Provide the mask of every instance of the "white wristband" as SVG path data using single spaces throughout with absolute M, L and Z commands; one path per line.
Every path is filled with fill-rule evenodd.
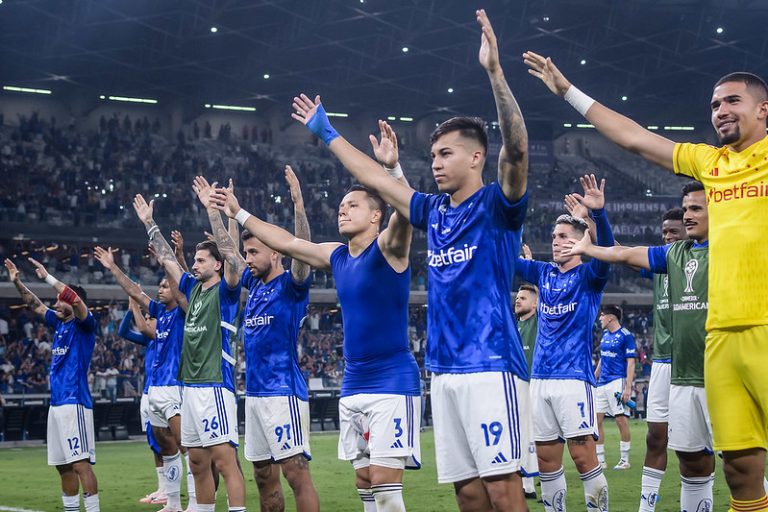
M 154 225 L 148 229 L 147 232 L 149 239 L 150 237 L 151 240 L 154 235 L 156 233 L 160 231 L 160 228 L 156 225 Z
M 385 166 L 384 167 L 384 168 L 389 174 L 392 178 L 397 179 L 398 179 L 404 176 L 400 163 L 398 162 L 394 168 L 389 168 Z
M 45 282 L 50 285 L 50 286 L 55 287 L 59 282 L 56 278 L 49 273 L 45 278 Z
M 251 215 L 250 213 L 245 210 L 241 208 L 238 212 L 235 217 L 235 220 L 243 227 L 245 223 Z
M 565 95 L 564 98 L 569 104 L 583 116 L 585 116 L 590 107 L 595 103 L 595 100 L 584 93 L 575 86 L 571 85 Z

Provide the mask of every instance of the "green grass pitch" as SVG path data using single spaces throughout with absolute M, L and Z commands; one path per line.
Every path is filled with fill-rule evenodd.
M 155 489 L 156 478 L 149 449 L 144 442 L 98 443 L 96 472 L 102 510 L 112 512 L 154 511 L 162 507 L 138 504 L 138 498 Z M 44 447 L 13 449 L 0 449 L 0 511 L 14 508 L 44 511 L 59 511 L 63 509 L 60 498 L 59 480 L 55 469 L 46 465 L 46 451 Z M 351 465 L 336 459 L 337 434 L 313 434 L 311 471 L 320 497 L 321 509 L 328 511 L 361 511 L 362 507 L 356 493 Z M 431 429 L 421 436 L 423 467 L 420 471 L 407 471 L 404 480 L 406 507 L 414 511 L 457 511 L 451 485 L 437 485 L 434 458 L 434 442 Z M 631 421 L 632 437 L 632 468 L 627 471 L 606 471 L 610 489 L 610 509 L 616 512 L 636 511 L 638 504 L 646 429 L 644 421 Z M 679 479 L 675 455 L 670 451 L 669 465 L 661 490 L 662 499 L 656 509 L 660 512 L 679 512 Z M 581 484 L 571 462 L 566 456 L 566 472 L 569 491 L 567 505 L 570 510 L 583 510 L 584 504 Z M 258 511 L 258 495 L 250 464 L 243 459 L 240 449 L 241 460 L 246 476 L 248 510 Z M 716 511 L 727 511 L 728 493 L 718 460 L 714 495 Z M 618 460 L 618 433 L 614 424 L 606 423 L 606 449 L 609 468 Z M 287 510 L 295 510 L 290 488 L 283 482 Z M 216 511 L 226 511 L 225 493 L 220 492 Z M 544 506 L 529 500 L 530 511 L 542 511 Z M 183 482 L 182 493 L 187 485 Z

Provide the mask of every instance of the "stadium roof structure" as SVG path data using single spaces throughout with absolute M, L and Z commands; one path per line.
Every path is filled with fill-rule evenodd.
M 728 71 L 747 70 L 768 76 L 768 2 L 761 0 L 490 0 L 484 3 L 461 0 L 81 0 L 4 0 L 0 5 L 0 53 L 4 84 L 52 89 L 55 94 L 89 95 L 110 94 L 180 102 L 196 105 L 212 102 L 254 106 L 258 109 L 289 108 L 290 98 L 299 91 L 321 94 L 330 110 L 342 112 L 368 111 L 379 116 L 406 116 L 416 118 L 433 115 L 473 114 L 495 116 L 489 84 L 477 60 L 480 37 L 473 10 L 481 3 L 487 10 L 500 41 L 503 66 L 528 120 L 574 119 L 573 112 L 527 73 L 520 54 L 527 49 L 551 56 L 572 81 L 603 102 L 649 122 L 705 122 L 712 83 Z

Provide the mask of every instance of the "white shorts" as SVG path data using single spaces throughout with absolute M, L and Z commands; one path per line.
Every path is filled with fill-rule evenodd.
M 269 396 L 267 397 L 246 397 L 245 404 L 245 458 L 251 462 L 270 460 L 276 462 L 300 454 L 311 460 L 309 437 L 310 426 L 309 403 L 294 396 Z
M 556 440 L 563 440 L 591 434 L 597 440 L 596 414 L 593 396 L 593 386 L 587 382 L 573 379 L 531 379 L 531 398 L 534 422 L 534 437 L 536 442 L 546 442 Z
M 142 432 L 146 432 L 149 422 L 149 401 L 148 394 L 142 394 L 140 402 L 140 416 L 141 426 Z
M 670 394 L 669 436 L 668 447 L 677 451 L 693 453 L 703 451 L 713 454 L 713 440 L 710 419 L 706 399 L 705 388 L 701 387 L 670 385 Z
M 431 390 L 438 483 L 452 483 L 478 477 L 482 478 L 519 472 L 526 476 L 533 476 L 539 473 L 532 433 L 529 390 L 529 384 L 508 372 L 479 372 L 464 374 L 437 374 L 433 376 Z
M 181 444 L 185 447 L 207 447 L 229 442 L 235 446 L 239 445 L 236 400 L 234 393 L 222 387 L 188 387 L 183 387 L 183 394 L 181 424 Z
M 155 427 L 166 428 L 169 426 L 168 420 L 181 413 L 182 401 L 182 392 L 180 386 L 149 386 L 149 412 L 148 412 L 150 424 Z
M 669 419 L 670 389 L 671 383 L 671 363 L 661 362 L 652 362 L 650 381 L 648 387 L 646 408 L 647 414 L 647 421 L 657 423 L 667 423 Z
M 621 401 L 616 398 L 616 393 L 623 394 L 625 379 L 616 379 L 608 383 L 597 387 L 594 394 L 596 412 L 615 417 L 629 414 L 629 409 Z
M 73 463 L 87 458 L 91 464 L 95 464 L 95 442 L 93 416 L 93 410 L 80 405 L 72 404 L 61 405 L 49 407 L 47 423 L 47 443 L 48 465 L 57 466 Z
M 340 460 L 354 461 L 362 459 L 374 459 L 397 458 L 405 461 L 404 467 L 411 469 L 421 468 L 420 437 L 420 425 L 421 397 L 389 394 L 357 394 L 343 397 L 339 400 L 340 433 L 338 447 L 338 456 Z M 362 467 L 367 464 L 358 464 Z

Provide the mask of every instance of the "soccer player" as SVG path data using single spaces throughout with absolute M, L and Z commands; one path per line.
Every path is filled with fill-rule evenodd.
M 498 164 L 498 182 L 483 186 L 482 175 L 488 148 L 485 123 L 478 118 L 456 117 L 441 124 L 431 135 L 432 170 L 440 195 L 419 194 L 405 184 L 393 181 L 381 168 L 337 133 L 330 124 L 318 96 L 314 102 L 304 95 L 294 98 L 294 116 L 320 138 L 361 184 L 375 191 L 415 226 L 427 232 L 429 273 L 427 365 L 433 373 L 432 391 L 438 482 L 453 484 L 460 510 L 527 510 L 520 473 L 536 473 L 536 462 L 532 454 L 526 361 L 514 322 L 511 295 L 514 258 L 520 253 L 521 231 L 527 204 L 528 138 L 522 114 L 505 79 L 500 63 L 496 37 L 484 10 L 475 12 L 482 31 L 479 59 L 490 80 L 496 102 L 499 126 L 503 141 Z
M 83 499 L 86 512 L 96 512 L 100 511 L 97 480 L 91 466 L 95 461 L 95 442 L 92 405 L 92 399 L 88 385 L 88 374 L 95 343 L 96 321 L 86 306 L 86 293 L 81 287 L 74 285 L 67 286 L 59 281 L 34 259 L 28 258 L 35 267 L 36 275 L 54 288 L 59 293 L 53 309 L 49 309 L 21 281 L 17 267 L 9 258 L 4 260 L 10 279 L 28 307 L 38 315 L 43 316 L 48 325 L 54 332 L 49 378 L 51 393 L 47 424 L 47 438 L 48 464 L 56 467 L 60 475 L 64 512 L 75 512 L 80 510 L 79 487 L 83 488 Z
M 668 274 L 652 274 L 645 270 L 641 270 L 641 275 L 652 278 L 654 283 L 653 323 L 653 360 L 646 404 L 647 420 L 646 452 L 641 483 L 641 496 L 639 512 L 654 512 L 662 479 L 667 466 L 668 423 L 669 413 L 669 393 L 671 374 L 672 341 L 671 332 L 671 311 L 669 307 L 668 286 Z M 683 212 L 681 208 L 673 208 L 663 214 L 661 227 L 662 239 L 665 244 L 670 244 L 687 238 L 683 221 Z
M 294 492 L 298 512 L 319 511 L 318 496 L 312 481 L 308 463 L 311 458 L 309 438 L 310 420 L 307 386 L 299 366 L 296 346 L 300 327 L 306 315 L 311 282 L 310 267 L 296 259 L 292 261 L 290 272 L 283 268 L 282 255 L 269 248 L 250 232 L 244 231 L 242 236 L 245 258 L 242 262 L 241 286 L 249 290 L 244 312 L 244 338 L 246 371 L 245 458 L 253 463 L 254 475 L 259 491 L 261 510 L 280 511 L 285 507 L 280 478 L 280 469 Z M 304 240 L 310 240 L 310 230 L 298 179 L 290 166 L 286 166 L 285 175 L 294 205 L 295 236 Z M 207 209 L 212 207 L 207 198 L 210 188 L 205 178 L 196 177 L 195 189 Z M 219 222 L 212 226 L 214 238 L 222 245 L 225 238 L 230 236 Z M 220 212 L 213 207 L 213 213 L 220 217 Z
M 273 250 L 301 261 L 313 267 L 333 272 L 344 321 L 344 352 L 345 366 L 339 406 L 340 428 L 338 455 L 340 459 L 350 461 L 356 473 L 356 484 L 365 511 L 395 512 L 405 510 L 402 494 L 402 481 L 404 468 L 420 468 L 420 401 L 419 370 L 410 348 L 407 331 L 410 278 L 409 254 L 412 231 L 405 216 L 393 213 L 386 228 L 382 230 L 387 208 L 382 198 L 364 187 L 355 184 L 345 195 L 339 207 L 338 220 L 339 232 L 349 243 L 313 243 L 294 236 L 279 227 L 268 224 L 241 209 L 237 200 L 228 190 L 218 188 L 215 200 L 228 215 L 235 218 L 252 234 Z M 396 137 L 387 123 L 381 123 L 381 142 L 372 141 L 376 156 L 392 173 L 386 179 L 406 182 L 399 165 Z
M 596 446 L 598 459 L 602 467 L 606 469 L 603 425 L 603 421 L 606 414 L 614 417 L 620 433 L 620 460 L 613 469 L 620 470 L 630 469 L 629 459 L 631 438 L 627 417 L 629 410 L 625 404 L 630 398 L 632 384 L 634 380 L 636 356 L 636 349 L 634 337 L 627 329 L 621 326 L 622 312 L 620 307 L 613 305 L 606 305 L 601 308 L 599 318 L 603 332 L 600 344 L 600 357 L 595 373 L 597 384 L 595 395 L 598 429 L 598 438 Z
M 537 456 L 539 463 L 542 498 L 546 512 L 561 510 L 565 505 L 566 484 L 562 462 L 565 441 L 582 480 L 587 510 L 608 510 L 608 486 L 596 453 L 595 440 L 597 436 L 593 390 L 595 379 L 592 367 L 593 326 L 604 289 L 609 277 L 609 265 L 595 260 L 583 265 L 580 257 L 563 254 L 563 244 L 573 237 L 589 236 L 589 225 L 584 219 L 566 214 L 557 217 L 552 234 L 553 263 L 517 259 L 516 272 L 525 281 L 537 284 L 539 291 L 538 335 L 532 370 L 531 395 Z M 604 179 L 598 187 L 595 175 L 579 178 L 585 195 L 574 195 L 595 221 L 597 241 L 601 246 L 613 246 L 614 238 L 604 210 Z
M 153 356 L 147 380 L 151 381 L 148 386 L 148 419 L 162 452 L 165 482 L 164 486 L 167 504 L 160 512 L 177 512 L 181 510 L 181 480 L 182 472 L 181 418 L 182 400 L 180 383 L 177 379 L 185 318 L 184 308 L 187 304 L 181 305 L 168 277 L 164 277 L 159 283 L 157 300 L 152 299 L 144 293 L 139 285 L 131 280 L 119 267 L 115 261 L 112 248 L 95 247 L 94 252 L 95 257 L 115 278 L 118 283 L 133 301 L 146 310 L 155 321 L 153 326 L 149 328 L 153 341 Z M 194 488 L 188 491 L 191 497 L 195 495 Z
M 162 454 L 160 446 L 152 433 L 152 428 L 149 421 L 149 405 L 148 390 L 152 380 L 152 367 L 154 362 L 155 348 L 154 332 L 145 332 L 133 320 L 142 315 L 134 300 L 129 297 L 129 306 L 118 328 L 118 335 L 127 340 L 145 347 L 144 359 L 145 379 L 140 404 L 140 414 L 142 431 L 146 433 L 148 444 L 153 454 L 158 480 L 158 487 L 156 491 L 148 494 L 139 500 L 140 503 L 151 504 L 167 504 L 167 498 L 165 491 L 165 480 Z
M 537 313 L 538 297 L 538 290 L 535 285 L 525 283 L 521 285 L 517 292 L 514 304 L 514 309 L 517 320 L 517 328 L 519 333 L 529 372 L 531 371 L 534 351 L 538 329 L 538 317 Z M 530 476 L 525 476 L 522 480 L 525 495 L 526 499 L 537 499 L 537 494 L 535 489 L 534 478 Z M 527 245 L 523 249 L 524 254 L 528 257 Z
M 170 281 L 177 282 L 188 303 L 187 315 L 184 320 L 182 345 L 178 374 L 178 379 L 183 387 L 184 398 L 181 411 L 181 444 L 189 449 L 189 461 L 194 477 L 198 512 L 213 512 L 215 506 L 214 481 L 211 463 L 213 462 L 225 480 L 230 512 L 245 511 L 245 490 L 244 479 L 237 461 L 236 447 L 239 443 L 234 380 L 234 359 L 231 353 L 230 337 L 236 335 L 240 293 L 237 253 L 234 248 L 228 251 L 226 258 L 214 242 L 206 241 L 197 245 L 191 274 L 182 271 L 173 251 L 153 219 L 154 200 L 147 203 L 140 194 L 134 198 L 134 209 L 147 230 L 151 246 L 162 263 Z
M 683 187 L 683 207 L 685 228 L 690 239 L 656 247 L 626 247 L 602 248 L 592 246 L 589 240 L 573 240 L 565 245 L 567 254 L 584 254 L 607 262 L 627 264 L 669 276 L 668 296 L 671 309 L 672 369 L 669 404 L 669 447 L 675 450 L 679 460 L 682 484 L 680 501 L 682 510 L 712 510 L 712 494 L 714 463 L 710 420 L 704 388 L 705 326 L 708 307 L 708 214 L 704 186 L 698 182 L 692 182 Z M 716 374 L 707 380 L 716 379 Z
M 712 225 L 711 253 L 713 264 L 709 266 L 711 288 L 707 322 L 706 373 L 719 377 L 707 380 L 706 387 L 714 432 L 715 449 L 723 451 L 725 476 L 731 493 L 731 508 L 734 512 L 745 511 L 755 512 L 768 511 L 768 501 L 763 482 L 768 435 L 768 374 L 765 370 L 768 347 L 768 277 L 761 265 L 768 257 L 768 240 L 762 235 L 768 227 L 768 216 L 764 215 L 768 190 L 768 138 L 765 133 L 768 116 L 768 87 L 759 76 L 743 72 L 727 74 L 715 83 L 710 103 L 712 123 L 723 147 L 714 147 L 703 144 L 676 143 L 646 129 L 624 116 L 595 101 L 572 85 L 557 68 L 552 61 L 532 52 L 525 52 L 524 57 L 530 73 L 542 80 L 553 93 L 563 97 L 606 137 L 621 147 L 671 171 L 694 178 L 704 184 Z

